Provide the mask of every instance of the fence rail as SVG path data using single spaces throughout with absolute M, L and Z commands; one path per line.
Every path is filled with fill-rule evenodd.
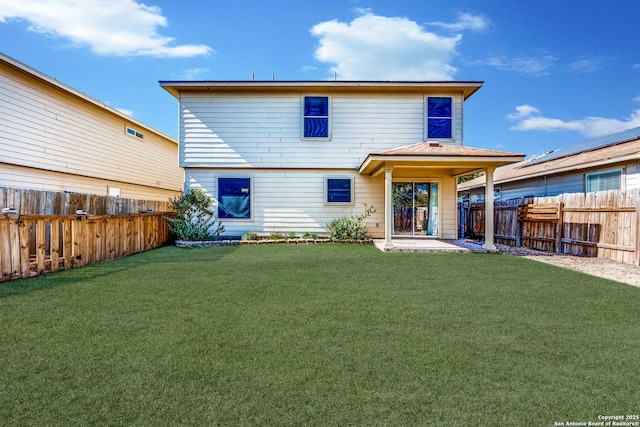
M 171 237 L 164 218 L 168 212 L 153 212 L 118 215 L 0 215 L 0 282 L 44 274 L 114 259 L 155 248 L 166 244 Z
M 565 194 L 552 197 L 526 198 L 495 202 L 494 235 L 496 243 L 528 247 L 541 250 L 583 256 L 604 258 L 624 263 L 640 265 L 640 239 L 638 235 L 640 228 L 640 200 L 638 192 L 609 191 L 609 192 Z M 461 237 L 484 237 L 484 204 L 460 203 Z
M 0 187 L 0 208 L 14 208 L 17 215 L 73 215 L 79 210 L 87 211 L 91 215 L 133 214 L 150 211 L 162 212 L 171 210 L 170 201 L 144 200 L 86 194 L 81 193 L 46 191 L 18 188 Z

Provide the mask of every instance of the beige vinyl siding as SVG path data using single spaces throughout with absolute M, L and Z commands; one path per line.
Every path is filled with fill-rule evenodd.
M 327 141 L 302 140 L 301 135 L 301 97 L 306 94 L 298 93 L 288 94 L 258 95 L 187 93 L 180 97 L 181 113 L 180 127 L 181 141 L 180 165 L 184 167 L 243 168 L 322 168 L 355 169 L 365 159 L 368 154 L 423 141 L 425 136 L 425 95 L 387 95 L 321 94 L 331 96 L 331 138 Z M 456 143 L 461 144 L 462 120 L 462 97 L 453 97 L 456 106 L 455 125 L 457 138 Z
M 365 221 L 373 235 L 380 237 L 384 232 L 384 182 L 382 177 L 372 178 L 361 177 L 355 171 L 343 170 L 319 170 L 307 171 L 285 170 L 253 170 L 244 172 L 235 170 L 190 169 L 186 170 L 186 181 L 189 188 L 202 188 L 215 198 L 217 194 L 217 177 L 252 177 L 252 220 L 223 220 L 226 236 L 239 236 L 248 232 L 267 233 L 276 231 L 285 233 L 294 232 L 300 234 L 307 232 L 327 233 L 326 223 L 337 218 L 363 212 L 365 202 L 376 207 L 377 212 Z M 326 176 L 337 177 L 354 177 L 354 205 L 325 205 L 324 180 Z
M 99 179 L 40 169 L 36 169 L 0 163 L 0 186 L 48 191 L 65 191 L 105 196 L 109 195 L 109 189 L 119 189 L 119 196 L 123 198 L 151 200 L 165 201 L 181 194 L 183 190 L 171 190 L 142 186 L 116 181 Z
M 11 165 L 33 168 L 82 177 L 70 179 L 76 181 L 100 179 L 163 190 L 180 191 L 183 186 L 183 172 L 178 165 L 178 147 L 175 141 L 114 113 L 31 76 L 5 67 L 0 62 L 0 151 L 2 155 L 0 162 Z M 145 135 L 143 140 L 124 134 L 126 125 Z M 49 186 L 47 182 L 39 182 L 38 187 Z M 35 174 L 41 178 L 46 174 Z

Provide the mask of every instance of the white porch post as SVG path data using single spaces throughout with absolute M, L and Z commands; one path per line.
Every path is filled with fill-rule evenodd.
M 385 237 L 384 248 L 393 248 L 393 244 L 391 239 L 393 227 L 393 215 L 392 186 L 392 176 L 393 168 L 385 168 Z
M 494 184 L 493 177 L 495 168 L 490 167 L 485 170 L 486 175 L 485 196 L 485 241 L 483 248 L 493 251 L 497 250 L 494 244 Z

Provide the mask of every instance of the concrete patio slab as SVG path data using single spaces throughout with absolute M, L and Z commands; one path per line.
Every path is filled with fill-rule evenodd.
M 485 249 L 480 245 L 466 240 L 447 240 L 425 239 L 392 239 L 393 248 L 384 248 L 385 241 L 376 239 L 373 244 L 383 252 L 422 252 L 426 253 L 431 252 L 472 252 L 487 253 L 492 251 Z

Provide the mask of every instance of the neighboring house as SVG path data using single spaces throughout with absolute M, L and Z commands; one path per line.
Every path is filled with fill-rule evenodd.
M 523 155 L 463 147 L 463 102 L 482 86 L 482 82 L 271 81 L 161 81 L 160 85 L 180 101 L 180 165 L 185 168 L 187 188 L 202 187 L 217 200 L 217 211 L 228 236 L 238 236 L 248 232 L 326 233 L 329 220 L 364 212 L 364 202 L 378 209 L 366 222 L 373 237 L 385 239 L 385 246 L 392 246 L 391 237 L 424 237 L 455 239 L 457 235 L 456 176 L 479 170 L 489 170 L 488 178 L 496 167 L 522 160 Z
M 565 193 L 582 193 L 612 190 L 628 190 L 640 188 L 640 127 L 637 127 L 544 154 L 497 170 L 494 175 L 495 197 L 505 200 L 514 198 L 554 196 Z M 485 188 L 484 178 L 480 177 L 458 185 L 459 201 L 480 202 L 484 201 Z
M 118 196 L 125 198 L 167 201 L 171 197 L 181 194 L 184 183 L 184 171 L 178 166 L 178 144 L 174 139 L 12 58 L 0 53 L 0 187 L 14 187 L 53 191 L 63 191 Z

